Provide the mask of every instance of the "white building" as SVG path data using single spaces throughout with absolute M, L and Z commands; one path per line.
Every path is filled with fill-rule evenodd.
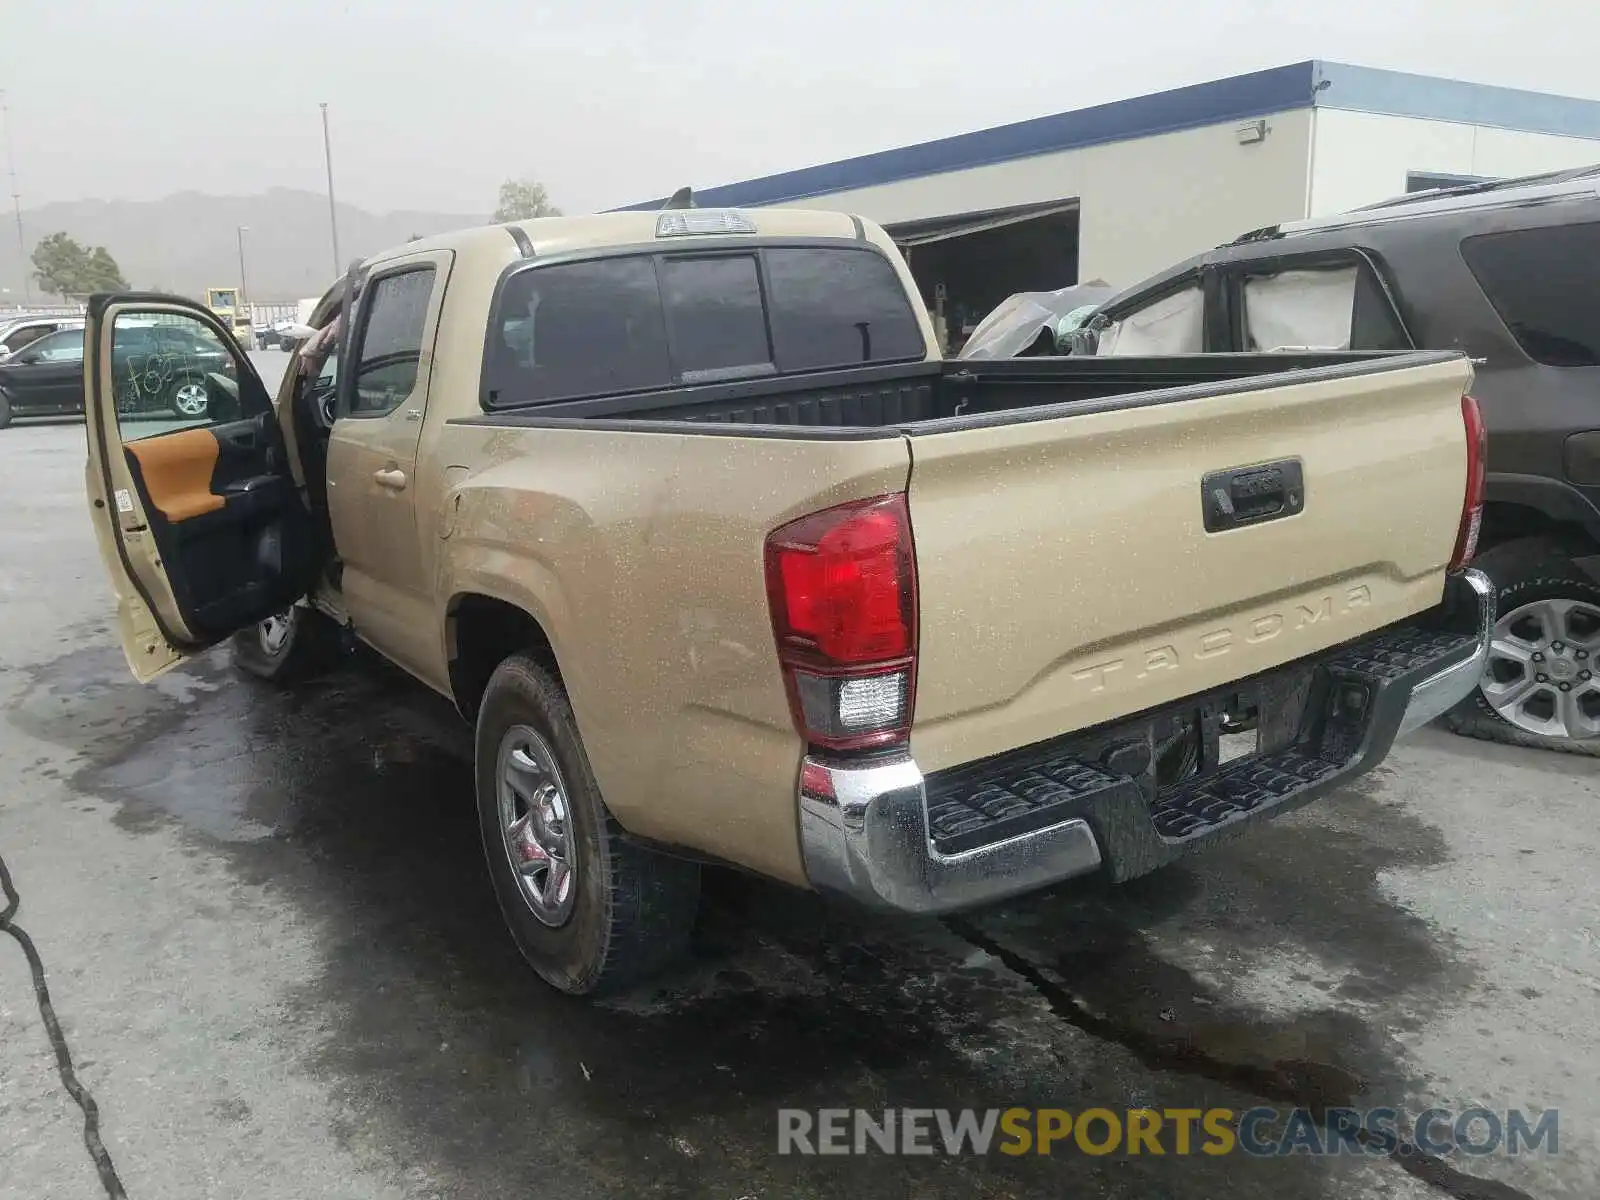
M 1097 278 L 1119 287 L 1254 228 L 1325 214 L 1444 183 L 1510 176 L 1600 162 L 1600 102 L 1325 62 L 1309 61 L 698 191 L 700 206 L 804 206 L 849 211 L 885 224 L 909 255 L 927 302 L 960 331 L 1013 291 L 1050 289 Z

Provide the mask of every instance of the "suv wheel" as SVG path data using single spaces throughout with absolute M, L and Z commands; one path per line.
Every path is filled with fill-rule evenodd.
M 484 694 L 476 724 L 476 791 L 481 834 L 490 875 L 505 921 L 523 957 L 544 980 L 565 993 L 584 994 L 624 986 L 671 960 L 686 946 L 698 907 L 699 866 L 631 844 L 604 805 L 562 686 L 530 656 L 508 658 L 495 671 Z
M 209 407 L 209 394 L 204 381 L 193 379 L 184 379 L 175 384 L 169 394 L 169 406 L 178 416 L 190 419 L 206 417 Z
M 10 402 L 7 396 L 2 392 L 0 392 L 0 429 L 4 429 L 10 425 L 12 421 L 12 410 Z
M 1546 539 L 1525 539 L 1493 547 L 1473 563 L 1495 583 L 1498 591 L 1497 621 L 1488 662 L 1478 690 L 1449 714 L 1446 721 L 1457 733 L 1506 743 L 1600 756 L 1600 586 L 1574 566 L 1568 553 Z

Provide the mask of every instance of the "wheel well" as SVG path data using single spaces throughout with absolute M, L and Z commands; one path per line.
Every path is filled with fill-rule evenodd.
M 447 616 L 447 643 L 449 651 L 449 678 L 456 707 L 469 722 L 474 720 L 488 681 L 499 664 L 515 653 L 530 654 L 559 681 L 560 674 L 551 642 L 539 622 L 524 610 L 508 602 L 477 594 L 465 594 L 452 601 Z
M 1548 537 L 1564 546 L 1573 554 L 1592 554 L 1598 547 L 1581 525 L 1556 519 L 1538 508 L 1506 501 L 1491 501 L 1485 505 L 1479 543 L 1479 553 L 1499 544 L 1530 537 Z

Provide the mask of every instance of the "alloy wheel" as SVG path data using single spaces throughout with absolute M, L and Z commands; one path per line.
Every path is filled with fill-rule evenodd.
M 521 894 L 535 918 L 547 926 L 559 927 L 571 917 L 576 896 L 575 840 L 566 790 L 552 751 L 541 735 L 527 726 L 517 725 L 508 730 L 502 739 L 497 757 L 497 806 L 504 847 Z
M 175 410 L 181 415 L 187 417 L 203 417 L 209 408 L 209 396 L 204 384 L 191 381 L 177 385 L 172 394 L 172 403 Z
M 1596 675 L 1596 659 L 1600 654 L 1600 606 L 1581 600 L 1541 599 L 1517 607 L 1498 619 L 1480 689 L 1486 701 L 1500 717 L 1523 731 L 1545 737 L 1578 740 L 1600 737 L 1600 679 Z

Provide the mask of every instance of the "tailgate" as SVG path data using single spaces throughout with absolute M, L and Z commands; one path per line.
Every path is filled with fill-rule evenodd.
M 1193 695 L 1362 635 L 1438 604 L 1461 515 L 1467 461 L 1460 398 L 1472 378 L 1469 361 L 1461 359 L 1334 369 L 1167 394 L 1134 396 L 1125 408 L 1101 401 L 1027 420 L 950 422 L 912 434 L 909 507 L 916 548 L 920 617 L 913 753 L 924 771 L 939 770 Z M 1304 492 L 1291 515 L 1208 533 L 1201 480 L 1213 473 L 1276 463 L 1288 468 L 1223 479 L 1238 515 L 1249 511 L 1252 493 L 1300 470 Z

